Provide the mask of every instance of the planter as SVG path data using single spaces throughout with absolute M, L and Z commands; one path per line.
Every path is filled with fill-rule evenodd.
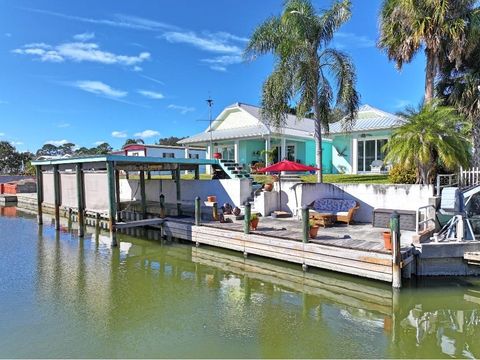
M 392 249 L 391 233 L 388 231 L 384 231 L 383 234 L 384 246 L 386 250 L 391 251 Z
M 213 153 L 213 158 L 216 159 L 220 159 L 222 158 L 222 154 L 217 152 L 215 153 Z
M 215 203 L 216 201 L 216 196 L 207 196 L 207 202 Z
M 320 226 L 310 226 L 309 232 L 310 236 L 311 240 L 312 239 L 316 238 L 318 233 L 319 227 Z
M 273 189 L 273 185 L 272 183 L 268 183 L 266 184 L 265 184 L 263 188 L 265 190 L 263 191 L 271 192 Z
M 250 229 L 252 230 L 256 230 L 259 222 L 259 218 L 255 218 L 250 221 Z

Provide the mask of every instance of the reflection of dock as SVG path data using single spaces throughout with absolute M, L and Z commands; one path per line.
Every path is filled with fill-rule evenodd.
M 321 297 L 335 303 L 354 308 L 377 312 L 390 316 L 392 312 L 392 290 L 381 287 L 377 287 L 341 279 L 331 276 L 325 276 L 312 272 L 305 273 L 298 269 L 264 261 L 260 261 L 250 258 L 246 259 L 236 255 L 206 248 L 193 248 L 192 253 L 192 261 L 206 266 L 218 268 L 224 271 L 230 272 L 290 289 L 298 292 Z

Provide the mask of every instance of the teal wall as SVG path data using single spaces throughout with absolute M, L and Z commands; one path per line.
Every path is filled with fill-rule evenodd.
M 265 156 L 261 155 L 253 154 L 259 152 L 265 149 L 265 140 L 258 140 L 252 139 L 250 140 L 244 140 L 239 142 L 240 158 L 240 164 L 250 165 L 252 161 L 264 162 Z
M 331 173 L 332 169 L 332 145 L 330 141 L 324 139 L 322 142 L 322 162 L 323 166 L 322 173 L 327 173 L 327 174 Z M 315 158 L 315 140 L 308 140 L 306 143 L 306 160 L 305 164 L 315 166 L 316 161 Z
M 351 135 L 340 135 L 338 136 L 334 136 L 332 140 L 332 153 L 331 157 L 332 167 L 332 173 L 349 173 L 352 171 L 351 158 Z

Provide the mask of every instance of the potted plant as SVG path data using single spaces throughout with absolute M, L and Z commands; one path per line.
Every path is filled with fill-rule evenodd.
M 263 191 L 271 192 L 273 189 L 273 184 L 271 183 L 265 183 L 263 189 L 265 190 Z
M 392 249 L 391 232 L 389 231 L 385 231 L 382 233 L 384 242 L 384 246 L 386 250 L 391 251 Z
M 309 220 L 309 230 L 310 238 L 312 239 L 316 238 L 317 234 L 318 234 L 319 226 L 314 220 Z
M 250 226 L 251 230 L 256 230 L 259 222 L 259 218 L 257 214 L 252 214 L 250 217 Z

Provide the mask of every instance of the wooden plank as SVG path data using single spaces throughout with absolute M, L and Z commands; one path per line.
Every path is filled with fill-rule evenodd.
M 163 223 L 165 219 L 156 218 L 152 218 L 154 219 L 144 219 L 135 221 L 123 222 L 117 222 L 116 224 L 116 228 L 119 229 L 126 229 L 135 227 L 139 227 L 153 225 L 159 225 Z

